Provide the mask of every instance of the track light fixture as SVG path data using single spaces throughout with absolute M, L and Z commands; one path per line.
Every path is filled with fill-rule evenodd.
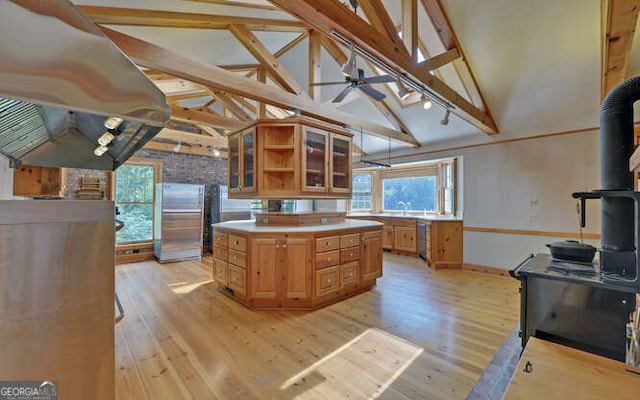
M 179 152 L 181 149 L 181 143 L 179 140 L 178 143 L 173 149 L 173 152 Z
M 449 121 L 450 111 L 447 107 L 445 114 L 443 118 L 440 122 L 440 124 L 445 126 L 448 125 Z
M 220 156 L 220 152 L 216 147 L 213 151 L 213 155 L 216 157 L 219 157 Z
M 433 104 L 432 102 L 423 92 L 421 96 L 421 99 L 423 106 L 424 109 L 427 110 L 431 108 Z
M 407 87 L 403 84 L 400 78 L 399 74 L 395 83 L 398 91 L 398 95 L 403 101 L 410 93 L 410 92 Z

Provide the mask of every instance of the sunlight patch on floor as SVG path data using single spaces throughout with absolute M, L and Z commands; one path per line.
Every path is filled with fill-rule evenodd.
M 411 364 L 425 349 L 377 328 L 371 328 L 301 372 L 287 380 L 280 388 L 291 397 L 299 399 L 363 398 L 374 399 L 380 396 Z
M 189 284 L 186 282 L 180 282 L 168 285 L 172 291 L 176 294 L 186 294 L 196 289 L 200 286 L 206 284 L 214 282 L 213 280 L 208 280 Z

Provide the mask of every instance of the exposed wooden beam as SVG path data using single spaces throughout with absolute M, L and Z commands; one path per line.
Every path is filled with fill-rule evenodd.
M 454 48 L 432 57 L 430 57 L 419 63 L 418 62 L 418 67 L 423 68 L 429 71 L 434 70 L 455 60 L 459 58 L 460 54 L 458 50 Z
M 79 5 L 75 7 L 95 23 L 110 25 L 124 25 L 164 27 L 210 29 L 228 29 L 231 24 L 245 24 L 250 30 L 261 31 L 294 32 L 306 31 L 308 27 L 304 23 L 293 20 L 284 20 L 261 18 L 253 18 L 224 15 L 215 15 L 152 10 L 95 6 L 83 6 Z
M 267 114 L 266 105 L 264 102 L 258 102 L 258 106 L 255 114 L 257 119 L 264 118 L 266 118 Z M 264 68 L 259 68 L 257 71 L 257 75 L 256 77 L 257 81 L 261 83 L 266 84 L 266 72 Z
M 343 65 L 347 60 L 347 55 L 337 43 L 333 40 L 326 36 L 322 36 L 322 44 L 323 46 L 336 62 L 339 65 Z
M 217 98 L 221 105 L 233 115 L 242 121 L 247 122 L 254 120 L 244 109 L 236 104 L 229 94 L 222 91 L 212 91 L 212 94 Z
M 406 55 L 410 55 L 409 54 L 404 47 L 398 35 L 398 30 L 386 10 L 381 0 L 360 1 L 360 6 L 372 26 L 382 32 L 386 34 L 389 39 L 396 44 L 396 46 L 400 51 L 405 50 Z
M 203 87 L 198 84 L 184 79 L 178 78 L 162 80 L 152 82 L 167 96 L 174 96 L 186 94 L 189 95 L 194 94 L 196 98 L 199 93 L 204 91 Z
M 461 46 L 442 7 L 440 0 L 420 0 L 427 14 L 445 49 L 449 50 L 454 49 L 458 50 L 460 57 L 453 61 L 453 65 L 465 88 L 473 104 L 480 109 L 484 110 L 486 114 L 490 119 L 490 125 L 494 126 L 497 133 L 497 128 L 475 78 L 469 65 L 467 59 Z
M 178 141 L 183 143 L 187 143 L 205 146 L 223 147 L 227 147 L 227 139 L 221 136 L 215 137 L 208 134 L 204 135 L 185 132 L 168 128 L 164 128 L 153 138 L 160 139 Z
M 220 68 L 223 68 L 230 71 L 239 72 L 252 71 L 261 66 L 259 65 L 261 64 L 252 63 L 254 64 L 246 64 L 224 65 L 219 65 Z
M 175 104 L 171 104 L 171 117 L 176 120 L 189 122 L 199 124 L 203 124 L 227 130 L 232 130 L 238 128 L 244 124 L 245 122 L 220 116 L 210 113 L 192 110 L 187 108 L 181 107 Z
M 186 144 L 182 145 L 182 144 L 177 148 L 175 143 L 169 143 L 152 140 L 152 141 L 147 142 L 143 148 L 151 150 L 184 154 L 188 154 L 202 156 L 225 158 L 228 158 L 228 152 L 218 150 L 219 155 L 215 156 L 216 149 L 209 147 L 194 146 Z
M 241 7 L 257 9 L 268 10 L 278 10 L 278 8 L 270 5 L 261 4 L 250 2 L 239 1 L 227 0 L 182 0 L 185 1 L 197 2 L 201 3 L 216 4 L 228 6 Z
M 386 36 L 366 23 L 350 11 L 338 0 L 300 0 L 296 1 L 280 0 L 269 0 L 274 4 L 289 12 L 318 30 L 322 31 L 325 35 L 332 36 L 334 32 L 338 33 L 359 46 L 382 62 L 403 74 L 418 84 L 427 87 L 452 106 L 452 112 L 484 132 L 488 134 L 494 134 L 499 131 L 485 104 L 481 110 L 435 76 L 417 66 L 413 61 L 394 46 Z
M 236 38 L 262 65 L 269 73 L 274 81 L 287 90 L 295 94 L 300 95 L 307 96 L 300 86 L 291 75 L 269 51 L 253 33 L 247 26 L 238 24 L 231 24 L 230 30 Z
M 627 69 L 635 30 L 638 16 L 638 9 L 640 5 L 640 0 L 601 0 L 602 32 L 601 40 L 602 52 L 601 97 L 603 98 L 616 86 L 626 79 Z
M 418 21 L 417 0 L 402 0 L 402 40 L 410 55 L 414 63 L 418 63 Z
M 302 41 L 308 36 L 308 32 L 304 32 L 299 35 L 276 52 L 274 53 L 274 57 L 278 58 L 280 57 L 293 48 Z M 256 74 L 258 72 L 255 70 L 245 76 L 249 78 Z
M 321 81 L 321 53 L 322 35 L 314 30 L 309 31 L 308 71 L 308 83 L 309 81 L 308 92 L 309 96 L 317 102 L 321 102 L 321 90 L 320 86 L 314 86 L 310 84 Z
M 407 135 L 396 130 L 351 115 L 321 104 L 316 104 L 310 99 L 287 92 L 238 75 L 218 67 L 182 56 L 163 48 L 111 29 L 100 26 L 104 33 L 126 54 L 139 65 L 156 69 L 207 86 L 212 90 L 225 91 L 287 109 L 294 109 L 299 110 L 301 114 L 337 124 L 344 125 L 357 129 L 361 128 L 370 134 L 385 138 L 390 137 L 395 141 L 410 146 L 418 146 L 419 143 Z
M 211 96 L 209 92 L 203 89 L 203 90 L 196 92 L 189 93 L 183 94 L 176 94 L 178 95 L 170 94 L 166 95 L 168 101 L 174 102 L 182 100 L 187 100 L 191 99 L 204 97 Z

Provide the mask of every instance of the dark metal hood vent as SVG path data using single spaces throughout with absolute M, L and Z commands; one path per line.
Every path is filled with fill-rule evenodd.
M 4 17 L 0 29 L 0 144 L 0 152 L 16 164 L 114 170 L 123 163 L 163 128 L 170 116 L 169 108 L 161 91 L 89 20 L 67 0 L 12 0 L 0 2 L 0 14 Z M 93 151 L 101 145 L 98 141 L 107 131 L 114 136 L 106 146 L 105 153 L 98 157 Z M 104 122 L 110 117 L 118 117 L 123 121 L 114 126 Z

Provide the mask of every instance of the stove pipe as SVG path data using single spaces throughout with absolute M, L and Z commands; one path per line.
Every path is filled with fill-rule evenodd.
M 616 87 L 607 95 L 602 104 L 600 116 L 601 178 L 602 190 L 634 191 L 633 173 L 629 171 L 629 160 L 634 150 L 634 127 L 633 120 L 634 114 L 633 103 L 640 98 L 640 77 L 635 77 L 624 82 Z M 633 199 L 621 197 L 601 197 L 601 258 L 603 269 L 619 272 L 626 266 L 635 265 L 635 242 L 634 231 L 635 223 Z

